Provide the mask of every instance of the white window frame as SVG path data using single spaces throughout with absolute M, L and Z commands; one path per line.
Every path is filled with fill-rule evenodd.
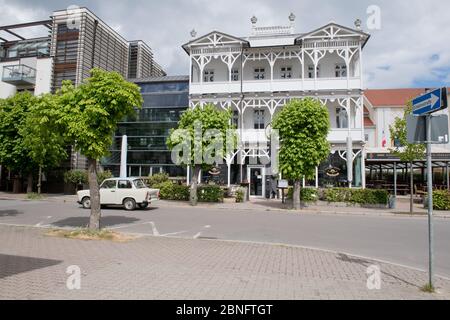
M 261 130 L 265 129 L 265 110 L 261 109 L 255 109 L 253 115 L 254 129 L 257 130 Z M 262 119 L 262 123 L 261 121 Z
M 214 82 L 215 73 L 214 69 L 205 69 L 203 73 L 203 82 Z
M 237 69 L 232 69 L 231 72 L 231 81 L 239 81 L 240 79 L 240 74 L 239 69 L 235 68 Z
M 314 65 L 312 64 L 313 65 L 308 65 L 308 69 L 307 71 L 309 80 L 310 79 L 314 79 Z M 319 78 L 320 72 L 320 65 L 317 65 L 316 73 L 316 77 Z
M 292 79 L 292 66 L 284 66 L 280 68 L 280 78 L 283 79 Z
M 348 129 L 349 127 L 349 116 L 345 108 L 341 107 L 336 107 L 336 121 L 337 129 Z
M 254 70 L 254 80 L 265 80 L 266 78 L 265 72 L 265 68 L 263 67 L 255 67 Z
M 335 77 L 338 78 L 346 78 L 347 76 L 347 71 L 348 73 L 347 67 L 345 63 L 335 64 Z

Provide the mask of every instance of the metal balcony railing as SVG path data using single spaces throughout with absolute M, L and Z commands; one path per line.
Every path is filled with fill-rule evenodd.
M 3 66 L 2 81 L 14 85 L 34 85 L 36 81 L 36 70 L 23 64 L 18 64 L 20 65 L 15 65 Z

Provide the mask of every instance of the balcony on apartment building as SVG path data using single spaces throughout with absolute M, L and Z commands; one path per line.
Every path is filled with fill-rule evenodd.
M 192 81 L 190 85 L 190 94 L 196 95 L 209 94 L 226 94 L 243 92 L 248 93 L 271 92 L 321 91 L 328 90 L 353 90 L 362 88 L 362 82 L 359 73 L 353 70 L 348 75 L 345 64 L 336 63 L 333 67 L 316 71 L 317 75 L 315 77 L 313 67 L 306 67 L 302 75 L 301 67 L 286 67 L 282 66 L 275 70 L 272 75 L 269 67 L 255 67 L 251 70 L 244 69 L 244 77 L 242 82 L 238 69 L 232 71 L 231 78 L 227 71 L 223 70 L 205 70 L 202 79 L 199 79 L 199 75 L 194 73 Z
M 257 147 L 261 149 L 269 149 L 270 143 L 271 131 L 262 129 L 247 129 L 242 131 L 238 129 L 236 131 L 238 138 L 238 145 L 244 149 L 254 148 Z M 349 135 L 354 143 L 363 142 L 364 140 L 364 133 L 363 129 L 342 129 L 332 128 L 329 133 L 328 138 L 329 143 L 341 144 L 345 144 Z
M 4 66 L 2 74 L 2 81 L 9 84 L 17 86 L 31 86 L 35 85 L 36 79 L 36 71 L 35 69 L 23 64 L 19 64 L 17 65 L 12 65 Z

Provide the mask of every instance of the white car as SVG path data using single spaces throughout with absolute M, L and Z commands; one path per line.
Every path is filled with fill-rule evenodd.
M 101 205 L 122 205 L 126 210 L 130 211 L 135 210 L 137 206 L 142 209 L 147 208 L 149 204 L 155 201 L 158 201 L 160 197 L 160 190 L 148 188 L 142 179 L 138 178 L 113 178 L 107 179 L 100 185 L 100 199 Z M 77 191 L 78 201 L 76 201 L 86 209 L 90 209 L 91 206 L 90 191 L 88 190 Z

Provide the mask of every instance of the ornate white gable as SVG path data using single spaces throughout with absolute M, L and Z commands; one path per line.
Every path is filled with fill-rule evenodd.
M 297 40 L 335 40 L 348 39 L 350 38 L 367 40 L 371 36 L 359 30 L 352 29 L 342 26 L 335 23 L 330 23 L 309 33 L 303 35 L 297 38 Z
M 213 32 L 198 38 L 182 46 L 186 51 L 190 51 L 191 48 L 196 48 L 200 47 L 209 48 L 217 48 L 224 47 L 237 46 L 243 44 L 248 45 L 248 42 L 240 38 L 235 37 L 218 31 L 213 31 Z

